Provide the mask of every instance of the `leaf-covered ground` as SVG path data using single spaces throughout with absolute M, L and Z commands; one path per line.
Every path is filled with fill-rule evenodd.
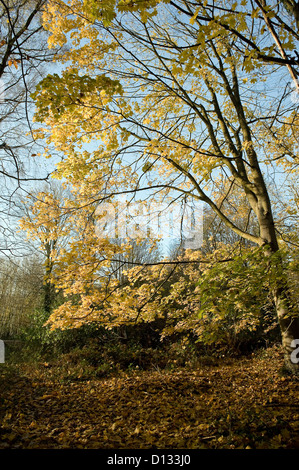
M 299 380 L 281 373 L 282 357 L 279 347 L 262 353 L 237 359 L 222 359 L 213 364 L 199 363 L 197 367 L 192 369 L 137 371 L 108 378 L 84 380 L 79 376 L 69 381 L 59 375 L 58 365 L 42 363 L 35 367 L 24 364 L 13 367 L 1 364 L 0 375 L 1 380 L 0 413 L 0 448 L 74 449 L 78 448 L 91 449 L 190 449 L 299 448 Z

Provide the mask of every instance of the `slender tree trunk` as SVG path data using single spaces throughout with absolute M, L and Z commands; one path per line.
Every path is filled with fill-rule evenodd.
M 45 246 L 46 252 L 45 274 L 44 285 L 44 310 L 49 316 L 52 310 L 52 309 L 55 293 L 53 286 L 51 282 L 51 277 L 53 266 L 53 262 L 51 256 L 52 251 L 52 247 L 51 242 L 46 242 Z
M 51 283 L 47 278 L 44 285 L 44 310 L 49 316 L 52 310 L 53 298 L 53 287 Z
M 294 354 L 296 346 L 299 344 L 299 316 L 293 313 L 293 316 L 289 304 L 289 294 L 287 286 L 285 287 L 277 287 L 273 294 L 277 315 L 281 333 L 282 343 L 284 354 L 285 367 L 292 373 L 299 375 L 299 361 L 297 362 L 296 354 Z M 297 356 L 299 359 L 299 354 Z
M 284 353 L 285 367 L 291 372 L 299 375 L 299 361 L 297 364 L 294 352 L 297 339 L 299 344 L 299 318 L 298 311 L 293 311 L 293 304 L 287 278 L 287 274 L 283 265 L 283 261 L 279 256 L 276 261 L 277 279 L 273 288 L 272 293 L 281 334 L 282 345 Z M 261 210 L 258 215 L 260 228 L 260 235 L 264 242 L 269 248 L 268 252 L 269 258 L 275 253 L 279 253 L 279 247 L 275 231 L 273 217 L 271 211 L 267 211 Z

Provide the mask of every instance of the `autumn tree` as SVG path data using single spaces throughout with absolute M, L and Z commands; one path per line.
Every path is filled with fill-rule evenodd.
M 55 265 L 60 254 L 67 244 L 71 231 L 68 225 L 68 212 L 62 207 L 63 195 L 68 193 L 63 187 L 54 181 L 39 191 L 32 191 L 22 203 L 24 214 L 20 221 L 21 228 L 26 232 L 31 244 L 36 245 L 39 255 L 41 254 L 44 259 L 44 278 L 43 282 L 44 300 L 44 311 L 49 316 L 55 302 L 56 295 L 53 280 Z M 39 221 L 42 217 L 42 223 Z
M 1 209 L 0 222 L 1 243 L 0 248 L 3 255 L 20 254 L 24 248 L 22 241 L 16 237 L 16 222 L 18 215 L 17 200 L 16 196 L 24 189 L 28 190 L 29 186 L 48 177 L 50 165 L 43 167 L 42 161 L 34 158 L 38 153 L 43 152 L 44 146 L 42 142 L 36 142 L 32 130 L 32 117 L 34 105 L 30 96 L 36 84 L 45 74 L 47 65 L 51 64 L 59 48 L 48 50 L 47 45 L 48 34 L 41 24 L 42 12 L 46 2 L 42 0 L 1 0 L 0 5 L 0 50 L 1 54 L 0 65 L 0 118 L 1 122 L 0 139 L 0 183 L 1 187 L 0 196 L 0 205 Z
M 295 17 L 286 18 L 278 5 L 254 2 L 227 2 L 223 5 L 187 1 L 113 2 L 49 2 L 44 18 L 45 26 L 51 33 L 50 46 L 71 42 L 72 46 L 64 58 L 65 66 L 61 74 L 48 75 L 39 85 L 34 96 L 37 103 L 36 120 L 44 123 L 37 136 L 45 138 L 65 155 L 57 170 L 58 176 L 68 179 L 77 189 L 77 220 L 86 221 L 97 205 L 122 193 L 137 195 L 146 190 L 160 203 L 167 197 L 174 203 L 182 199 L 199 200 L 206 204 L 227 227 L 263 251 L 258 263 L 273 273 L 271 288 L 282 336 L 287 366 L 296 372 L 299 365 L 290 363 L 290 355 L 294 346 L 293 340 L 299 337 L 299 320 L 296 305 L 290 299 L 269 189 L 266 182 L 267 169 L 279 165 L 282 171 L 292 168 L 297 157 L 297 142 L 291 138 L 296 126 L 297 104 L 291 101 L 288 84 L 297 64 Z M 79 238 L 64 258 L 63 285 L 66 292 L 80 293 L 75 303 L 68 301 L 52 318 L 54 325 L 67 326 L 103 317 L 103 297 L 93 288 L 99 266 L 98 252 L 102 252 L 102 262 L 108 263 L 114 251 L 108 242 L 95 240 L 91 225 L 85 232 L 85 243 Z M 244 213 L 232 215 L 214 194 L 219 180 L 224 187 L 237 186 L 254 220 L 253 224 L 244 224 Z M 131 295 L 125 311 L 114 309 L 109 319 L 122 316 L 124 322 L 129 308 L 134 308 L 134 299 Z M 274 36 L 278 36 L 283 51 L 294 56 L 284 58 Z M 122 305 L 126 295 L 123 291 L 118 304 Z

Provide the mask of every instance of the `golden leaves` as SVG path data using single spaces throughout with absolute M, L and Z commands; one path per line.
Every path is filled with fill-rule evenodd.
M 37 105 L 36 119 L 44 123 L 39 136 L 48 135 L 48 142 L 65 155 L 57 168 L 58 177 L 65 178 L 73 185 L 78 215 L 73 214 L 74 238 L 60 259 L 59 287 L 65 290 L 67 301 L 52 318 L 61 325 L 65 314 L 66 325 L 78 325 L 97 317 L 111 325 L 132 320 L 143 307 L 139 318 L 147 321 L 166 314 L 168 308 L 173 318 L 168 326 L 172 330 L 176 321 L 182 331 L 194 328 L 198 322 L 199 289 L 194 287 L 195 270 L 187 270 L 190 277 L 185 286 L 181 279 L 174 283 L 168 292 L 152 287 L 167 276 L 167 270 L 147 269 L 142 279 L 135 270 L 127 273 L 131 283 L 124 290 L 116 289 L 108 303 L 104 294 L 109 276 L 109 259 L 121 251 L 110 243 L 96 240 L 92 225 L 96 203 L 101 197 L 121 191 L 132 191 L 144 182 L 150 187 L 165 185 L 165 194 L 174 181 L 177 192 L 194 195 L 200 184 L 199 197 L 203 198 L 201 189 L 211 193 L 219 173 L 236 179 L 240 185 L 258 194 L 254 183 L 250 184 L 252 163 L 248 156 L 265 141 L 264 120 L 255 115 L 257 106 L 249 88 L 259 77 L 260 56 L 256 48 L 241 47 L 242 37 L 258 19 L 258 12 L 248 3 L 229 2 L 228 10 L 214 8 L 211 18 L 205 1 L 200 5 L 189 4 L 191 16 L 181 19 L 179 29 L 174 5 L 168 9 L 159 1 L 106 1 L 102 2 L 71 0 L 64 2 L 48 1 L 44 20 L 52 35 L 50 41 L 62 43 L 70 37 L 70 46 L 62 60 L 68 62 L 61 74 L 50 75 L 41 82 L 33 96 Z M 254 307 L 241 299 L 234 303 L 235 288 L 231 285 L 224 302 L 230 315 L 236 315 L 239 331 L 245 329 L 246 323 L 240 312 L 245 305 L 249 312 L 247 327 L 254 328 Z M 272 124 L 271 129 L 279 138 L 267 147 L 266 163 L 273 161 L 274 147 L 279 154 L 284 144 L 291 149 L 291 137 L 284 140 L 284 130 Z M 208 313 L 215 314 L 215 330 L 219 331 L 226 309 L 217 303 L 207 307 Z M 235 225 L 245 212 L 244 204 L 234 213 L 226 212 Z M 216 292 L 220 292 L 226 280 L 217 285 L 216 273 L 212 271 L 210 281 Z M 264 47 L 259 53 L 274 53 L 273 45 L 263 41 Z M 116 11 L 125 12 L 124 23 L 114 21 Z M 248 124 L 256 139 L 244 137 L 244 129 Z M 236 276 L 232 283 L 242 277 L 236 260 Z M 238 75 L 245 85 L 238 90 Z M 133 275 L 141 282 L 139 286 L 132 283 Z M 281 38 L 288 44 L 288 34 Z M 249 41 L 255 41 L 253 30 Z M 229 277 L 225 268 L 221 275 Z M 213 200 L 218 203 L 217 194 Z
M 18 69 L 18 64 L 22 63 L 21 62 L 21 60 L 19 59 L 11 58 L 13 59 L 9 59 L 8 62 L 8 66 L 10 66 L 14 65 L 15 68 Z
M 219 359 L 211 365 L 199 363 L 196 369 L 175 367 L 173 371 L 151 368 L 145 371 L 136 370 L 116 376 L 112 374 L 97 378 L 94 374 L 98 367 L 76 362 L 74 353 L 64 355 L 53 362 L 51 368 L 23 364 L 18 375 L 6 376 L 5 370 L 1 369 L 1 382 L 3 386 L 1 397 L 5 413 L 2 420 L 0 448 L 45 448 L 52 449 L 65 448 L 150 449 L 154 448 L 191 449 L 195 448 L 228 449 L 297 448 L 299 417 L 296 402 L 298 395 L 297 381 L 288 377 L 280 377 L 278 372 L 282 359 L 281 350 L 272 348 L 266 353 L 239 358 Z M 13 386 L 6 386 L 9 379 Z

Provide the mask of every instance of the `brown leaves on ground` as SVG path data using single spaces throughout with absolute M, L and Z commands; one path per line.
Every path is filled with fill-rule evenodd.
M 15 372 L 5 368 L 1 370 L 0 448 L 46 448 L 51 449 L 66 448 L 133 449 L 223 448 L 299 448 L 299 404 L 298 379 L 280 373 L 282 358 L 279 348 L 274 348 L 261 355 L 235 359 L 222 359 L 213 365 L 198 364 L 198 368 L 172 371 L 138 371 L 104 379 L 90 380 L 66 382 L 60 379 L 55 367 L 50 364 L 42 364 L 37 368 L 19 365 Z

